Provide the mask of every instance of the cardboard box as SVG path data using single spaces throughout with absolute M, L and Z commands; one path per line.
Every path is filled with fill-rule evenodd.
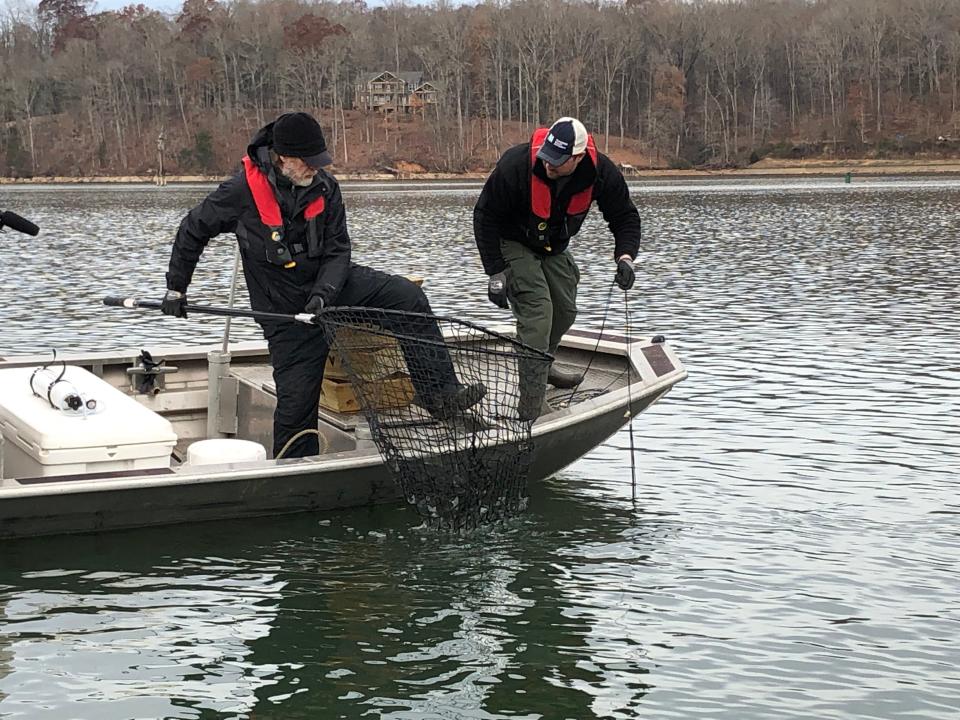
M 341 352 L 331 351 L 327 358 L 321 390 L 320 405 L 328 410 L 347 413 L 361 411 L 348 368 L 363 382 L 365 391 L 374 394 L 373 406 L 377 409 L 404 407 L 411 402 L 414 392 L 405 359 L 396 339 L 379 331 L 367 332 L 360 328 L 341 329 Z
M 393 377 L 380 378 L 367 383 L 364 390 L 373 393 L 373 404 L 376 409 L 404 407 L 410 403 L 414 396 L 414 388 L 408 375 L 398 375 Z M 325 376 L 321 387 L 320 405 L 328 410 L 347 413 L 360 411 L 361 407 L 352 383 L 343 379 Z
M 348 367 L 365 381 L 376 381 L 377 397 L 375 405 L 378 409 L 407 406 L 411 401 L 414 393 L 405 359 L 396 339 L 378 327 L 371 326 L 367 332 L 363 327 L 343 328 L 338 342 L 345 357 L 339 352 L 331 350 L 326 361 L 320 401 L 322 407 L 339 412 L 356 412 L 360 410 L 359 404 L 350 381 Z M 423 283 L 423 277 L 407 275 L 408 279 L 420 287 Z
M 324 372 L 324 378 L 349 380 L 348 368 L 352 369 L 357 375 L 366 380 L 390 377 L 398 374 L 409 375 L 404 356 L 395 338 L 384 334 L 378 330 L 366 332 L 361 328 L 346 328 L 340 330 L 339 351 L 332 350 L 328 355 Z

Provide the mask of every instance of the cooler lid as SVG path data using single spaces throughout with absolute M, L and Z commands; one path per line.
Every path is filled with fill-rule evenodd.
M 89 414 L 78 415 L 53 408 L 47 400 L 34 394 L 29 383 L 35 367 L 0 369 L 0 421 L 14 428 L 21 439 L 45 450 L 54 450 L 136 444 L 175 443 L 177 438 L 169 421 L 95 375 L 78 366 L 66 366 L 63 379 L 74 385 L 85 397 L 97 399 L 97 411 Z

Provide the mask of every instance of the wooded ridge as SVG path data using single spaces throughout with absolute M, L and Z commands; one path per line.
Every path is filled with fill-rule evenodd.
M 235 167 L 253 131 L 285 109 L 304 109 L 319 115 L 340 170 L 399 173 L 403 167 L 433 172 L 488 171 L 503 150 L 561 115 L 577 115 L 597 136 L 599 148 L 627 166 L 642 168 L 737 167 L 765 158 L 945 158 L 960 155 L 960 0 L 743 0 L 736 2 L 637 0 L 616 3 L 567 0 L 519 0 L 455 6 L 443 0 L 430 5 L 300 2 L 296 0 L 186 0 L 177 13 L 166 15 L 136 4 L 115 12 L 93 12 L 90 0 L 42 0 L 35 9 L 10 0 L 0 16 L 0 177 L 225 174 Z M 407 88 L 404 102 L 385 107 L 369 84 L 375 77 L 419 79 Z

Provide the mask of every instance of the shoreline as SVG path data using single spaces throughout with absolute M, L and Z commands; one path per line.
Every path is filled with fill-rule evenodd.
M 662 179 L 693 179 L 771 177 L 842 177 L 846 175 L 866 177 L 905 175 L 960 175 L 960 159 L 930 161 L 888 160 L 813 160 L 792 162 L 764 159 L 748 167 L 724 169 L 676 169 L 637 168 L 623 172 L 627 180 Z M 384 182 L 391 181 L 484 181 L 488 172 L 443 173 L 333 172 L 339 181 L 363 182 L 368 181 Z M 159 185 L 155 175 L 124 175 L 120 176 L 59 176 L 24 178 L 0 177 L 0 185 L 119 184 L 142 184 Z M 205 184 L 221 182 L 230 175 L 171 175 L 165 177 L 163 185 L 172 185 L 198 183 Z

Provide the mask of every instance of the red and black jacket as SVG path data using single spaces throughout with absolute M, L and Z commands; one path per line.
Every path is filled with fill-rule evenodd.
M 328 304 L 333 304 L 345 281 L 351 264 L 351 246 L 339 185 L 333 177 L 321 170 L 309 188 L 295 187 L 273 169 L 269 149 L 272 139 L 272 122 L 257 133 L 249 148 L 240 172 L 225 182 L 186 215 L 177 232 L 166 277 L 168 289 L 186 291 L 200 256 L 210 239 L 224 232 L 235 233 L 238 239 L 252 309 L 287 314 L 301 313 L 311 295 L 320 294 Z
M 547 178 L 542 161 L 535 158 L 547 130 L 539 129 L 529 143 L 515 146 L 505 152 L 486 182 L 474 210 L 474 234 L 485 272 L 490 275 L 502 271 L 505 265 L 500 248 L 500 239 L 518 241 L 543 255 L 556 255 L 566 250 L 572 237 L 579 231 L 594 199 L 615 238 L 614 258 L 627 254 L 634 258 L 640 246 L 641 226 L 639 214 L 631 199 L 624 177 L 608 157 L 596 150 L 591 137 L 588 143 L 587 155 L 558 191 L 556 182 Z
M 527 234 L 530 246 L 540 247 L 547 253 L 552 252 L 552 243 L 558 240 L 567 240 L 578 232 L 590 208 L 593 198 L 593 183 L 567 196 L 566 208 L 561 207 L 558 201 L 557 213 L 553 213 L 555 185 L 547 179 L 534 171 L 538 161 L 537 154 L 549 132 L 549 128 L 540 128 L 534 132 L 529 147 L 531 172 L 530 179 L 531 214 Z M 595 168 L 597 163 L 597 150 L 592 136 L 588 135 L 586 152 Z
M 236 231 L 237 237 L 242 246 L 255 252 L 263 250 L 267 260 L 273 264 L 282 266 L 286 269 L 293 269 L 297 264 L 293 256 L 303 252 L 302 246 L 296 243 L 291 246 L 286 240 L 284 222 L 274 183 L 270 178 L 248 155 L 243 160 L 244 175 L 254 200 L 261 222 L 269 231 L 269 242 L 264 245 L 260 233 L 250 233 L 245 226 L 239 223 Z M 318 226 L 322 228 L 323 214 L 325 207 L 325 199 L 322 194 L 309 202 L 302 213 L 307 224 L 307 252 L 316 257 L 320 251 L 319 242 L 322 233 L 318 233 Z

